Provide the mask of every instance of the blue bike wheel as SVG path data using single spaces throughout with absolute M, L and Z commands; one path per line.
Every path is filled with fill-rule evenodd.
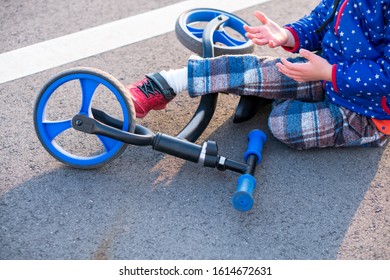
M 212 20 L 222 14 L 230 18 L 219 29 L 214 32 L 213 43 L 214 41 L 214 55 L 217 56 L 229 54 L 245 54 L 252 53 L 254 49 L 254 45 L 251 40 L 247 39 L 245 36 L 246 31 L 243 27 L 244 24 L 249 25 L 247 22 L 232 14 L 221 10 L 206 8 L 200 8 L 187 11 L 180 15 L 176 22 L 175 29 L 176 35 L 178 39 L 185 47 L 201 56 L 203 55 L 203 45 L 202 38 L 205 25 Z
M 92 68 L 72 68 L 57 75 L 48 81 L 37 96 L 34 108 L 34 127 L 40 141 L 46 150 L 56 159 L 70 166 L 83 169 L 89 169 L 96 168 L 111 161 L 121 154 L 127 148 L 125 143 L 100 135 L 91 135 L 77 131 L 72 128 L 71 120 L 74 115 L 81 114 L 93 117 L 92 108 L 104 106 L 123 122 L 122 130 L 129 132 L 134 132 L 135 126 L 135 112 L 133 104 L 122 84 L 112 76 L 100 70 Z M 62 111 L 67 111 L 64 115 Z

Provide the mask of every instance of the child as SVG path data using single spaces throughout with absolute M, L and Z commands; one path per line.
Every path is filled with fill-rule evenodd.
M 365 145 L 366 146 L 384 146 L 390 135 L 390 0 L 322 0 L 310 14 L 295 22 L 281 27 L 258 11 L 254 14 L 263 25 L 254 27 L 244 26 L 247 32 L 246 36 L 258 45 L 267 45 L 272 48 L 281 47 L 290 52 L 299 52 L 299 57 L 286 59 L 282 58 L 260 57 L 252 55 L 232 55 L 206 59 L 193 56 L 189 58 L 187 68 L 165 71 L 148 75 L 140 82 L 127 86 L 135 106 L 137 117 L 143 117 L 151 110 L 163 109 L 179 92 L 187 90 L 191 97 L 220 92 L 227 92 L 239 95 L 253 95 L 275 100 L 275 105 L 270 114 L 268 123 L 273 136 L 291 147 L 298 149 Z M 318 50 L 320 54 L 312 53 Z

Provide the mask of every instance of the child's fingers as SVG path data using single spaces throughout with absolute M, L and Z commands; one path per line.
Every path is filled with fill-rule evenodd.
M 283 73 L 288 73 L 289 71 L 288 69 L 283 63 L 279 62 L 277 63 L 276 64 L 276 65 L 279 71 L 281 71 Z
M 265 45 L 269 44 L 269 40 L 267 39 L 260 39 L 254 38 L 256 39 L 252 39 L 252 42 L 257 45 Z
M 254 14 L 257 19 L 263 24 L 264 24 L 264 25 L 268 23 L 268 19 L 266 15 L 263 13 L 259 11 L 255 11 Z
M 300 49 L 299 52 L 300 55 L 305 58 L 309 60 L 312 60 L 315 56 L 316 55 L 311 52 L 305 49 Z
M 270 48 L 274 48 L 278 46 L 278 44 L 271 40 L 269 42 L 269 46 Z
M 282 65 L 291 70 L 295 70 L 296 69 L 296 65 L 295 64 L 290 62 L 286 59 L 285 58 L 281 58 L 281 61 Z
M 276 65 L 279 71 L 283 74 L 290 78 L 295 80 L 296 81 L 300 82 L 304 81 L 301 76 L 294 71 L 291 70 L 281 63 L 277 63 Z
M 262 39 L 266 38 L 264 34 L 260 33 L 246 33 L 245 36 L 250 39 Z
M 285 74 L 291 75 L 295 75 L 300 72 L 298 70 L 297 72 L 296 66 L 292 63 L 288 62 L 286 59 L 282 58 L 280 62 L 276 64 L 279 70 L 280 70 Z
M 244 28 L 247 32 L 252 33 L 257 33 L 261 32 L 262 28 L 259 26 L 252 26 L 244 25 Z
M 246 37 L 251 39 L 258 38 L 259 34 L 257 33 L 251 33 L 247 32 L 245 35 Z
M 243 24 L 243 28 L 248 32 L 251 30 L 251 26 L 249 26 L 245 24 L 244 26 Z

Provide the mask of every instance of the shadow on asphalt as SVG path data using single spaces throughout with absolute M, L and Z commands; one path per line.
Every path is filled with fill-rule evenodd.
M 383 150 L 367 148 L 327 149 L 304 151 L 295 151 L 278 142 L 270 135 L 266 125 L 266 116 L 259 113 L 254 119 L 239 125 L 232 123 L 231 118 L 227 120 L 206 138 L 219 142 L 220 154 L 240 161 L 246 148 L 246 136 L 252 128 L 262 128 L 270 139 L 265 146 L 262 165 L 257 169 L 256 176 L 258 181 L 253 209 L 246 213 L 236 212 L 230 203 L 239 175 L 230 171 L 222 172 L 161 154 L 145 147 L 128 147 L 124 154 L 108 165 L 96 170 L 87 171 L 72 169 L 60 164 L 50 172 L 42 174 L 16 187 L 0 197 L 0 259 L 335 259 L 344 235 L 376 173 Z

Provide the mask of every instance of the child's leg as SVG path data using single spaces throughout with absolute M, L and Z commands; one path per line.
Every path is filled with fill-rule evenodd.
M 191 97 L 198 96 L 211 93 L 224 92 L 240 95 L 253 95 L 271 99 L 296 99 L 308 101 L 322 101 L 324 96 L 322 82 L 313 82 L 299 83 L 279 72 L 275 64 L 281 59 L 269 57 L 259 57 L 252 55 L 238 55 L 236 56 L 223 56 L 205 59 L 197 57 L 191 57 L 188 62 L 188 91 Z M 305 62 L 305 58 L 298 57 L 288 59 L 293 62 Z
M 281 60 L 269 57 L 259 57 L 251 55 L 238 55 L 236 56 L 224 56 L 203 59 L 199 57 L 193 57 L 188 60 L 188 74 L 186 68 L 159 72 L 150 74 L 144 79 L 136 83 L 127 86 L 135 108 L 137 117 L 140 118 L 146 116 L 150 110 L 158 110 L 162 109 L 181 91 L 187 90 L 187 85 L 190 96 L 196 96 L 213 93 L 224 92 L 240 95 L 253 95 L 271 99 L 298 99 L 308 101 L 319 101 L 323 99 L 323 90 L 321 82 L 315 82 L 299 83 L 280 73 L 276 66 L 276 62 Z M 307 60 L 298 57 L 289 60 L 293 62 L 303 62 Z
M 277 139 L 291 147 L 299 150 L 313 148 L 352 146 L 383 146 L 389 137 L 378 131 L 369 118 L 357 114 L 334 104 L 325 99 L 323 102 L 318 102 L 312 103 L 295 100 L 288 100 L 276 106 L 271 112 L 268 123 L 271 131 Z

